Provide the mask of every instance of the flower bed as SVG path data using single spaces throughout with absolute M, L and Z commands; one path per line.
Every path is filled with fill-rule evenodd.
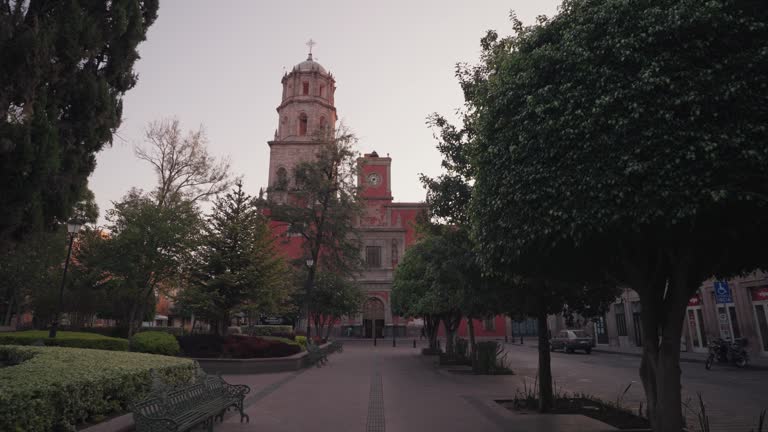
M 223 337 L 215 335 L 192 335 L 178 338 L 182 351 L 186 356 L 196 358 L 234 358 L 238 359 L 253 358 L 287 357 L 302 352 L 301 346 L 296 342 L 288 339 L 276 337 L 261 337 L 234 335 Z
M 0 345 L 32 345 L 40 341 L 47 346 L 60 346 L 65 347 L 97 349 L 115 351 L 127 351 L 129 346 L 129 341 L 126 339 L 109 337 L 94 333 L 76 332 L 62 331 L 58 332 L 56 338 L 48 338 L 48 331 L 38 330 L 27 330 L 29 331 L 11 332 L 4 332 L 0 333 Z
M 194 374 L 196 366 L 192 360 L 147 354 L 58 347 L 28 347 L 0 345 L 0 361 L 13 365 L 0 369 L 0 431 L 74 431 L 77 425 L 87 422 L 97 421 L 107 416 L 125 411 L 129 402 L 143 396 L 149 391 L 151 383 L 150 370 L 155 369 L 165 382 L 180 383 L 190 380 Z

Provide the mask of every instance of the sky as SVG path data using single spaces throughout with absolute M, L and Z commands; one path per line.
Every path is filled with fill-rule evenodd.
M 278 121 L 276 109 L 280 102 L 282 74 L 307 58 L 309 38 L 317 42 L 313 49 L 314 59 L 335 75 L 337 88 L 335 99 L 339 119 L 359 137 L 359 153 L 377 152 L 392 157 L 392 193 L 397 202 L 416 202 L 425 200 L 425 192 L 418 179 L 420 172 L 432 176 L 440 174 L 440 159 L 433 133 L 424 121 L 434 111 L 452 119 L 464 100 L 455 75 L 456 62 L 477 63 L 480 52 L 479 40 L 490 29 L 505 35 L 511 33 L 510 10 L 527 25 L 533 23 L 536 15 L 554 15 L 561 0 L 392 0 L 377 2 L 356 0 L 294 1 L 222 0 L 161 0 L 158 18 L 139 47 L 140 58 L 134 66 L 139 78 L 137 85 L 124 96 L 123 122 L 111 145 L 97 155 L 98 166 L 89 181 L 102 215 L 133 186 L 151 191 L 157 180 L 148 164 L 135 158 L 134 147 L 143 143 L 144 131 L 149 121 L 176 116 L 185 130 L 205 128 L 211 155 L 231 158 L 233 175 L 242 176 L 245 190 L 253 196 L 266 185 L 269 156 L 267 141 L 273 137 Z

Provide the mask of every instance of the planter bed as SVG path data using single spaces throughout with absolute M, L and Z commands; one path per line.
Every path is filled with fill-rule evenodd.
M 301 369 L 309 365 L 308 353 L 304 351 L 300 353 L 285 357 L 241 359 L 221 358 L 194 358 L 205 372 L 212 374 L 220 373 L 225 375 L 242 374 L 254 374 L 293 371 Z M 330 342 L 319 346 L 322 352 L 329 353 Z
M 636 415 L 625 409 L 620 409 L 599 400 L 581 397 L 555 398 L 555 406 L 549 414 L 578 414 L 586 416 L 610 425 L 620 430 L 645 431 L 651 431 L 650 425 L 647 419 Z M 508 409 L 522 414 L 529 413 L 538 413 L 538 399 L 496 400 L 498 404 Z

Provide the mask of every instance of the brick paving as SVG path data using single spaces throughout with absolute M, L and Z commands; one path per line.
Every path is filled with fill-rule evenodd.
M 486 376 L 458 375 L 436 367 L 435 359 L 418 355 L 419 350 L 408 347 L 374 346 L 348 343 L 343 353 L 330 355 L 327 366 L 274 376 L 229 376 L 224 378 L 233 383 L 246 383 L 252 386 L 252 395 L 246 399 L 246 410 L 251 420 L 249 424 L 239 424 L 239 415 L 228 415 L 223 424 L 217 425 L 216 432 L 251 431 L 295 431 L 299 430 L 397 432 L 438 430 L 445 432 L 528 432 L 547 431 L 596 432 L 614 430 L 606 425 L 580 416 L 555 416 L 517 415 L 499 406 L 493 399 L 509 399 L 525 378 L 520 376 Z
M 591 432 L 614 430 L 608 426 L 581 416 L 547 416 L 515 414 L 500 407 L 494 400 L 511 398 L 525 384 L 532 385 L 536 374 L 537 351 L 531 346 L 507 345 L 508 361 L 517 374 L 513 376 L 476 376 L 451 372 L 451 368 L 437 368 L 434 358 L 419 355 L 418 350 L 410 347 L 349 343 L 342 354 L 333 354 L 325 367 L 287 373 L 225 377 L 232 383 L 248 383 L 253 389 L 246 403 L 251 424 L 239 424 L 239 415 L 230 415 L 216 428 L 216 432 L 285 431 L 310 430 L 385 432 L 429 431 L 460 432 L 534 432 L 538 431 Z M 683 394 L 693 398 L 699 392 L 703 393 L 711 418 L 712 432 L 748 432 L 755 427 L 759 411 L 768 406 L 768 372 L 721 367 L 707 372 L 701 363 L 684 363 L 683 368 Z M 554 352 L 552 362 L 556 387 L 561 392 L 581 392 L 615 402 L 629 384 L 629 390 L 619 400 L 626 408 L 637 409 L 644 400 L 644 394 L 637 375 L 639 358 L 631 355 L 601 354 L 568 354 Z

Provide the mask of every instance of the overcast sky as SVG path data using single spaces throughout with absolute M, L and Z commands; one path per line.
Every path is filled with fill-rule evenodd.
M 142 143 L 143 131 L 150 120 L 176 115 L 186 130 L 204 125 L 213 155 L 231 157 L 234 175 L 242 175 L 246 190 L 254 196 L 266 184 L 269 153 L 268 140 L 272 139 L 278 120 L 275 109 L 280 102 L 282 73 L 307 58 L 307 39 L 318 41 L 313 51 L 316 60 L 334 74 L 337 83 L 336 104 L 339 118 L 358 135 L 360 153 L 376 150 L 381 156 L 389 153 L 392 159 L 392 188 L 395 201 L 424 201 L 425 192 L 418 180 L 418 173 L 439 174 L 440 156 L 424 119 L 433 111 L 450 116 L 464 103 L 454 72 L 456 62 L 477 63 L 480 39 L 488 29 L 510 34 L 509 11 L 514 10 L 523 22 L 530 25 L 538 14 L 553 15 L 560 0 L 428 0 L 346 1 L 160 0 L 159 17 L 138 49 L 142 58 L 135 65 L 140 81 L 124 98 L 123 123 L 112 146 L 98 154 L 98 166 L 90 181 L 102 214 L 134 186 L 149 190 L 156 182 L 148 163 L 137 160 L 133 153 L 134 145 Z

